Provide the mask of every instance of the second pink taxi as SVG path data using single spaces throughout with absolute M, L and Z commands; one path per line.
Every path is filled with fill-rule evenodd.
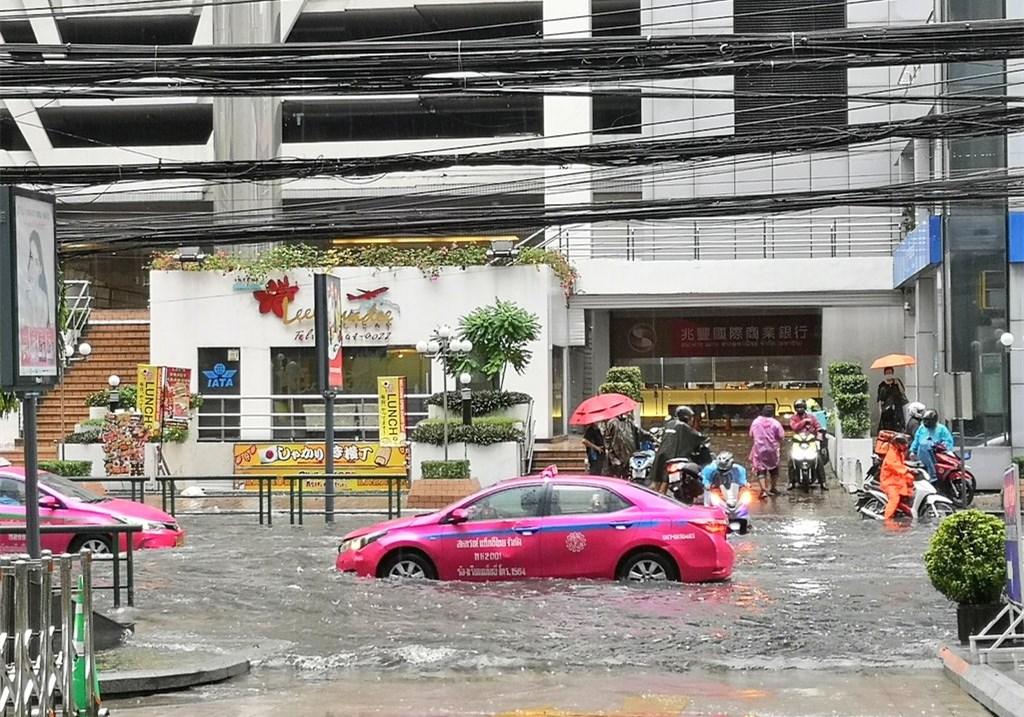
M 370 577 L 394 577 L 481 581 L 541 578 L 597 578 L 642 581 L 650 580 L 719 581 L 731 577 L 735 555 L 727 539 L 728 524 L 721 509 L 687 506 L 647 489 L 618 480 L 590 476 L 546 475 L 520 478 L 494 485 L 439 511 L 427 515 L 384 522 L 356 530 L 344 537 L 336 561 L 337 570 Z

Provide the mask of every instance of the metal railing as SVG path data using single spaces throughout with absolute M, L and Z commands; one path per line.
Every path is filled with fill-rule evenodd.
M 388 501 L 387 518 L 401 517 L 401 501 L 403 485 L 409 486 L 409 475 L 365 475 L 311 473 L 296 475 L 267 474 L 261 475 L 211 476 L 159 476 L 154 479 L 160 483 L 161 509 L 172 516 L 198 514 L 192 512 L 178 513 L 177 502 L 179 496 L 188 500 L 223 499 L 227 497 L 237 497 L 241 488 L 243 496 L 252 497 L 252 491 L 243 489 L 244 483 L 256 483 L 257 514 L 260 525 L 273 526 L 273 498 L 284 496 L 287 483 L 289 523 L 303 525 L 306 513 L 324 515 L 325 510 L 311 511 L 305 509 L 305 500 L 325 497 L 326 493 L 306 490 L 306 482 L 323 480 L 331 478 L 339 482 L 365 480 L 385 482 Z M 199 495 L 177 496 L 177 486 L 178 482 L 195 483 L 228 483 L 232 486 L 231 490 Z M 202 512 L 198 515 L 252 515 L 254 510 L 231 510 L 214 513 Z M 338 497 L 375 495 L 373 492 L 336 490 L 333 495 Z M 345 512 L 336 510 L 335 514 Z
M 87 550 L 78 555 L 64 555 L 55 558 L 46 552 L 39 560 L 31 560 L 24 556 L 0 556 L 0 648 L 3 664 L 0 674 L 0 714 L 20 717 L 60 715 L 64 717 L 97 717 L 105 712 L 99 705 L 93 632 L 92 554 Z M 84 662 L 84 704 L 76 704 L 74 666 L 79 659 Z M 59 595 L 60 621 L 55 623 L 50 595 Z M 75 635 L 76 609 L 81 611 L 84 628 L 82 636 Z M 82 593 L 75 598 L 75 566 L 82 578 Z M 59 586 L 54 586 L 54 569 L 58 574 Z M 80 637 L 82 641 L 80 649 L 75 643 Z
M 121 607 L 121 593 L 125 593 L 128 607 L 134 607 L 134 550 L 132 542 L 132 535 L 142 530 L 141 526 L 135 525 L 111 524 L 113 525 L 88 525 L 40 526 L 40 534 L 44 536 L 54 534 L 82 536 L 97 536 L 110 539 L 111 547 L 109 557 L 112 567 L 112 579 L 110 584 L 92 585 L 93 590 L 111 590 L 114 608 Z M 0 526 L 0 535 L 25 535 L 26 526 Z M 120 535 L 125 535 L 125 575 L 122 579 L 121 569 L 122 563 L 120 544 Z M 96 554 L 106 559 L 107 554 Z
M 323 398 L 314 394 L 282 394 L 278 395 L 243 396 L 203 395 L 203 404 L 198 413 L 197 436 L 200 441 L 238 440 L 243 441 L 293 441 L 324 440 L 324 425 L 325 411 Z M 340 394 L 335 398 L 334 415 L 335 438 L 339 442 L 376 440 L 379 435 L 378 398 L 376 394 Z M 411 394 L 407 397 L 408 421 L 410 426 L 427 416 L 426 394 Z M 238 406 L 231 410 L 224 410 L 229 406 Z
M 839 217 L 817 216 L 722 220 L 703 220 L 651 222 L 634 221 L 551 226 L 543 236 L 533 235 L 518 246 L 539 246 L 557 250 L 571 258 L 610 258 L 634 261 L 653 260 L 724 260 L 747 259 L 867 257 L 889 256 L 901 239 L 901 215 L 897 212 L 855 213 Z
M 90 282 L 85 280 L 68 280 L 64 282 L 65 301 L 68 312 L 67 323 L 63 333 L 64 346 L 76 347 L 90 319 L 93 299 Z

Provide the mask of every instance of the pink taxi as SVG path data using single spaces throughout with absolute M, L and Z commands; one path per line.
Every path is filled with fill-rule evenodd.
M 343 538 L 336 561 L 337 570 L 372 577 L 396 577 L 478 581 L 541 578 L 586 578 L 636 580 L 720 581 L 731 577 L 735 553 L 726 538 L 729 525 L 721 509 L 687 506 L 647 489 L 623 481 L 590 476 L 546 475 L 520 478 L 496 484 L 435 513 L 384 522 L 356 530 Z
M 173 517 L 156 508 L 128 500 L 108 498 L 88 490 L 83 486 L 68 479 L 43 471 L 39 471 L 39 513 L 41 526 L 135 524 L 142 528 L 141 532 L 134 533 L 132 548 L 137 549 L 176 547 L 184 543 L 184 534 Z M 25 502 L 24 471 L 22 467 L 0 466 L 0 525 L 24 526 L 25 522 Z M 57 553 L 72 552 L 87 548 L 99 553 L 110 552 L 113 546 L 112 535 L 88 535 L 76 536 L 71 533 L 45 533 L 41 535 L 41 548 Z M 0 535 L 0 552 L 25 552 L 25 539 L 23 535 Z M 120 534 L 119 551 L 127 548 L 125 534 Z

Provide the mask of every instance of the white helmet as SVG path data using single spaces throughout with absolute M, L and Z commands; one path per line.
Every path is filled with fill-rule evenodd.
M 908 410 L 909 416 L 918 420 L 922 420 L 926 408 L 925 404 L 918 402 L 913 402 L 908 405 Z

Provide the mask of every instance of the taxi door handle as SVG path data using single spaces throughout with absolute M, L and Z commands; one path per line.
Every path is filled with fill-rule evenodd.
M 513 527 L 513 531 L 520 534 L 525 535 L 531 535 L 536 532 L 537 528 L 534 526 L 516 526 L 518 527 Z
M 610 523 L 611 527 L 612 527 L 618 530 L 624 530 L 632 526 L 634 524 L 631 522 L 613 522 L 615 523 Z

